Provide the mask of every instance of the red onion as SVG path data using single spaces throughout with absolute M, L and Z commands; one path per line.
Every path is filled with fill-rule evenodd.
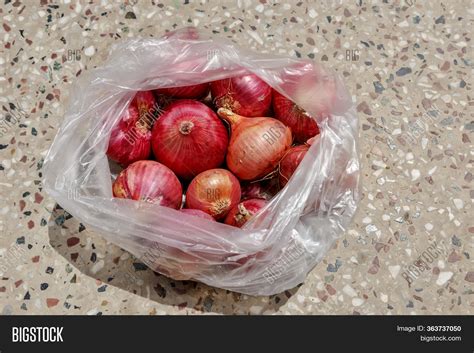
M 137 161 L 129 166 L 121 172 L 113 184 L 113 193 L 116 198 L 126 198 L 136 200 L 141 200 L 172 208 L 179 209 L 182 202 L 182 187 L 176 175 L 167 167 L 155 161 Z
M 240 185 L 238 180 L 230 171 L 223 169 L 211 169 L 203 172 L 196 176 L 190 183 L 186 193 L 186 207 L 203 211 L 211 215 L 216 219 L 221 219 L 240 201 L 241 193 Z
M 154 122 L 157 108 L 155 97 L 151 91 L 140 91 L 135 94 L 134 101 L 136 104 L 140 115 L 140 119 L 147 127 L 150 131 Z
M 158 89 L 154 92 L 158 94 L 162 94 L 178 99 L 200 99 L 205 97 L 208 95 L 210 86 L 209 87 L 209 83 L 198 84 L 189 86 L 177 87 Z
M 181 209 L 180 212 L 194 216 L 205 219 L 215 221 L 215 220 L 212 216 L 205 212 L 200 210 L 194 209 Z
M 249 199 L 240 203 L 233 208 L 231 210 L 228 214 L 225 219 L 225 223 L 232 226 L 238 227 L 242 227 L 247 221 L 253 217 L 253 215 L 266 205 L 267 201 L 260 199 Z
M 290 146 L 292 139 L 290 129 L 278 120 L 272 118 L 262 117 L 246 118 L 221 107 L 218 111 L 218 115 L 231 125 L 231 138 L 226 159 L 228 168 L 241 180 L 254 180 L 265 176 L 276 168 L 280 160 Z
M 156 158 L 159 162 L 164 164 L 174 171 L 178 176 L 188 180 L 205 170 L 218 167 L 224 160 L 228 142 L 227 129 L 212 110 L 201 102 L 190 100 L 181 100 L 170 104 L 155 125 L 152 132 L 152 148 Z
M 297 142 L 302 143 L 306 142 L 310 138 L 320 133 L 316 122 L 309 114 L 283 95 L 274 90 L 273 93 L 273 106 L 275 117 L 281 121 L 291 129 L 294 138 Z
M 226 108 L 238 114 L 248 117 L 256 117 L 268 115 L 271 104 L 272 88 L 257 76 L 253 74 L 246 75 L 215 81 L 211 83 L 211 92 L 215 105 L 219 108 Z
M 123 114 L 117 125 L 113 127 L 110 137 L 107 152 L 106 152 L 109 158 L 123 165 L 127 165 L 136 161 L 148 158 L 150 153 L 150 146 L 151 132 L 146 129 L 144 129 L 138 124 L 139 116 L 138 110 L 135 104 L 131 104 Z
M 310 146 L 305 145 L 297 146 L 290 148 L 282 159 L 280 163 L 279 174 L 279 179 L 281 187 L 284 187 L 291 177 L 304 157 Z
M 121 117 L 117 125 L 113 127 L 109 141 L 107 153 L 109 158 L 125 166 L 139 160 L 147 159 L 151 151 L 151 133 L 150 131 L 155 119 L 155 100 L 153 95 L 150 91 L 137 92 L 137 93 L 132 101 Z

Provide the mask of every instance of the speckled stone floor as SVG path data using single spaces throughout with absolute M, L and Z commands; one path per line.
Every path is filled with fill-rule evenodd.
M 473 133 L 474 129 L 472 79 L 474 66 L 472 35 L 474 8 L 472 1 L 426 2 L 412 0 L 388 2 L 376 1 L 296 1 L 285 4 L 273 0 L 205 1 L 124 1 L 122 5 L 104 5 L 104 1 L 62 2 L 6 0 L 1 4 L 0 145 L 0 311 L 4 314 L 194 314 L 207 313 L 272 314 L 474 314 L 474 288 L 472 200 Z M 239 44 L 259 51 L 314 58 L 339 72 L 345 79 L 359 110 L 361 159 L 363 164 L 363 194 L 359 209 L 351 227 L 300 287 L 272 297 L 249 297 L 191 282 L 173 281 L 153 273 L 124 251 L 106 242 L 56 205 L 55 201 L 42 191 L 42 161 L 62 119 L 70 88 L 76 77 L 103 62 L 112 43 L 125 38 L 159 36 L 166 31 L 189 25 L 230 38 Z

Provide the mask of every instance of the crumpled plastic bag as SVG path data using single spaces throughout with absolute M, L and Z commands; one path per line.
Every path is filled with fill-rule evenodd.
M 291 288 L 303 282 L 309 271 L 319 262 L 341 233 L 345 231 L 356 210 L 359 196 L 358 124 L 354 105 L 340 78 L 312 61 L 252 52 L 241 48 L 224 38 L 210 37 L 192 27 L 169 33 L 160 39 L 134 39 L 113 45 L 106 63 L 82 76 L 73 87 L 64 120 L 45 159 L 44 168 L 44 186 L 48 193 L 68 212 L 110 241 L 130 252 L 154 270 L 177 279 L 193 279 L 213 286 L 251 295 L 272 295 Z M 245 73 L 252 72 L 317 118 L 321 132 L 287 185 L 252 219 L 241 229 L 184 214 L 172 209 L 141 201 L 113 198 L 111 169 L 106 152 L 111 131 L 137 91 L 209 82 Z

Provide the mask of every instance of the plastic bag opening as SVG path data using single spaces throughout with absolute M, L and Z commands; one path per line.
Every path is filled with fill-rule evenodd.
M 211 37 L 193 28 L 186 28 L 157 39 L 134 39 L 114 45 L 107 61 L 102 67 L 92 70 L 78 80 L 71 93 L 69 104 L 64 120 L 44 162 L 44 187 L 63 208 L 112 242 L 129 251 L 154 270 L 177 279 L 193 279 L 210 285 L 251 295 L 269 295 L 281 292 L 303 282 L 308 272 L 319 262 L 338 236 L 346 229 L 356 210 L 359 197 L 359 167 L 357 140 L 358 124 L 354 105 L 340 77 L 312 61 L 250 52 L 222 38 Z M 316 117 L 321 133 L 286 186 L 250 221 L 241 229 L 192 217 L 169 208 L 143 202 L 113 198 L 111 170 L 106 153 L 109 136 L 120 115 L 131 101 L 136 91 L 197 84 L 239 75 L 246 72 L 254 73 L 276 90 Z

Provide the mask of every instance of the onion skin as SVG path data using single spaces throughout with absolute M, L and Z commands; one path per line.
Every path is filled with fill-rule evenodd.
M 225 219 L 225 223 L 229 225 L 237 227 L 241 227 L 249 220 L 253 217 L 255 213 L 256 213 L 267 204 L 267 200 L 257 199 L 249 199 L 240 203 L 233 208 L 231 210 L 228 214 Z
M 186 208 L 201 210 L 209 214 L 217 220 L 224 218 L 229 211 L 240 201 L 241 193 L 240 183 L 236 177 L 230 171 L 223 169 L 211 169 L 201 173 L 194 178 L 189 185 L 186 194 Z
M 280 163 L 279 174 L 279 178 L 280 186 L 283 187 L 285 186 L 303 159 L 307 151 L 309 150 L 309 146 L 305 145 L 301 145 L 299 146 L 295 146 L 288 150 L 288 151 L 282 159 Z
M 309 138 L 313 137 L 319 133 L 319 129 L 315 120 L 305 111 L 289 99 L 273 89 L 273 106 L 275 117 L 291 129 L 295 142 L 302 143 L 306 142 Z
M 134 101 L 135 102 L 139 111 L 140 116 L 140 120 L 146 125 L 149 130 L 151 130 L 153 123 L 155 119 L 153 119 L 156 113 L 155 111 L 157 108 L 155 97 L 151 91 L 140 91 L 135 94 Z M 149 115 L 149 117 L 146 116 Z
M 170 104 L 155 125 L 152 132 L 152 149 L 157 160 L 167 166 L 180 177 L 187 180 L 206 170 L 220 166 L 224 161 L 228 143 L 228 136 L 227 129 L 214 112 L 203 103 L 192 100 L 180 100 Z
M 222 119 L 228 122 L 231 126 L 231 136 L 226 159 L 228 168 L 241 180 L 253 180 L 264 177 L 275 169 L 288 148 L 291 146 L 292 139 L 291 130 L 278 120 L 266 117 L 259 117 L 249 118 L 241 116 L 221 107 L 217 113 Z
M 155 119 L 156 102 L 153 95 L 150 91 L 137 92 L 137 93 L 132 101 L 122 115 L 117 125 L 113 127 L 109 141 L 107 152 L 109 158 L 124 166 L 126 166 L 136 161 L 147 159 L 151 151 L 151 133 L 150 131 Z
M 194 209 L 181 209 L 180 212 L 194 216 L 212 221 L 216 221 L 215 220 L 212 216 L 205 212 L 200 210 Z
M 145 201 L 158 204 L 162 206 L 179 209 L 182 202 L 182 186 L 175 174 L 167 167 L 155 161 L 137 161 L 129 166 L 120 173 L 113 184 L 113 193 L 114 197 Z
M 210 88 L 209 83 L 203 83 L 201 84 L 187 86 L 167 88 L 158 89 L 154 92 L 157 94 L 161 94 L 169 96 L 173 98 L 180 99 L 201 99 L 207 96 L 209 93 Z
M 253 74 L 246 75 L 215 81 L 211 83 L 211 92 L 213 100 L 217 108 L 225 108 L 230 110 L 237 114 L 249 117 L 256 117 L 269 115 L 271 105 L 272 93 L 272 88 L 257 76 Z
M 144 129 L 138 124 L 139 118 L 139 114 L 137 106 L 132 103 L 123 114 L 118 124 L 113 127 L 110 137 L 107 152 L 107 156 L 111 159 L 124 166 L 126 166 L 136 161 L 146 159 L 149 157 L 151 149 L 151 132 L 146 129 Z

